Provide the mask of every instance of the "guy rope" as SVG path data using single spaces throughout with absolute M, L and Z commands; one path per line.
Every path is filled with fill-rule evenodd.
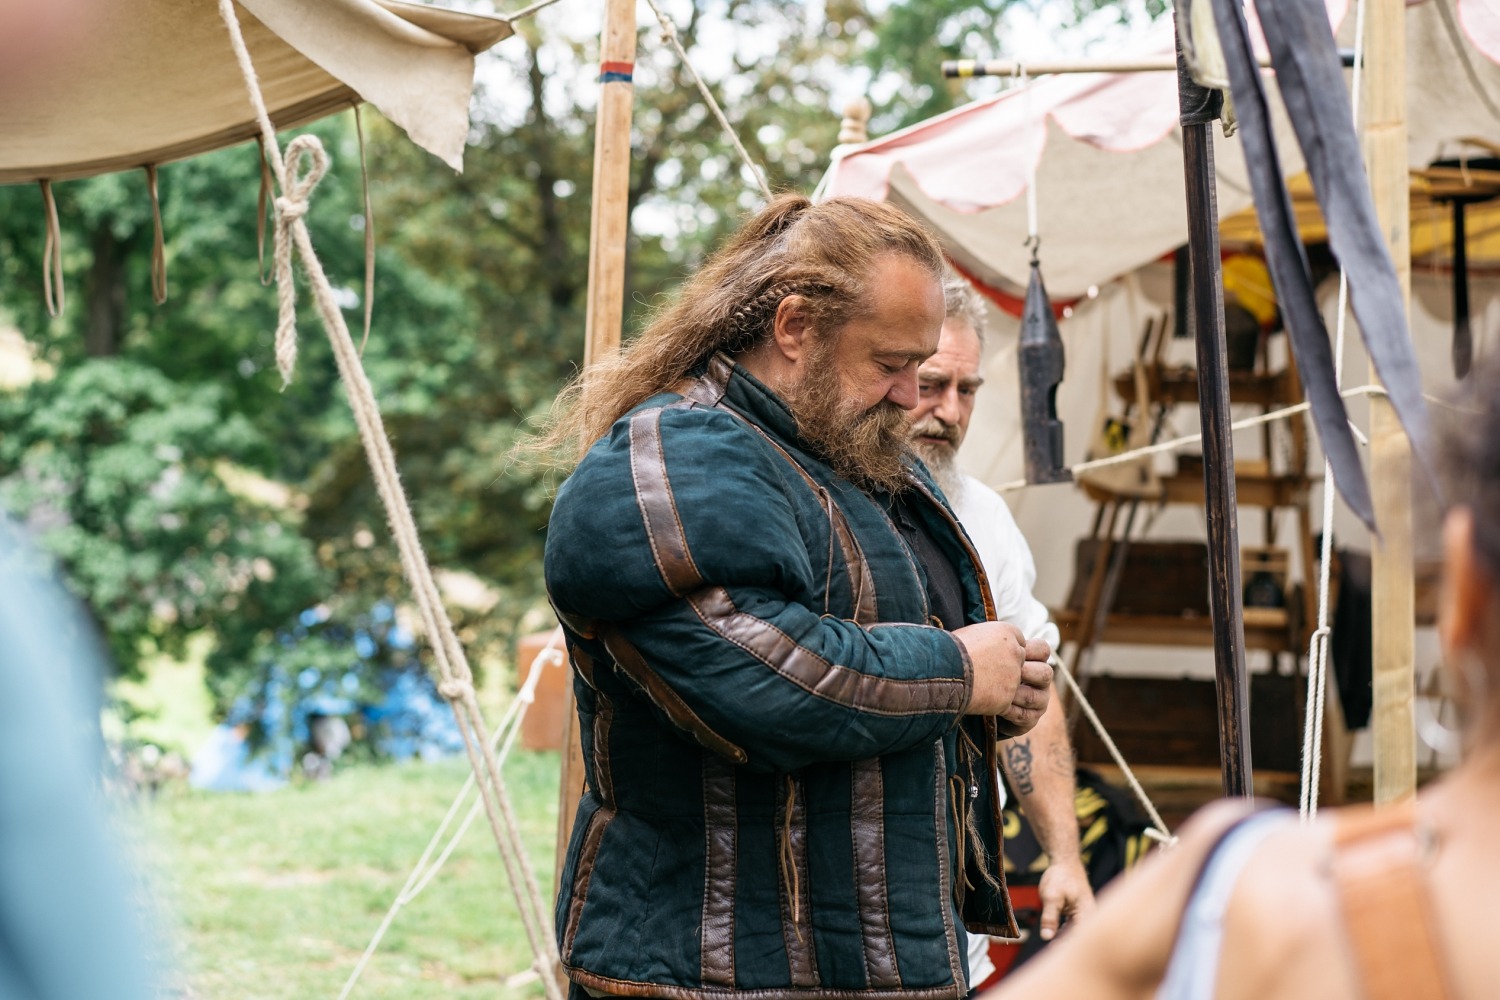
M 329 281 L 312 244 L 304 217 L 308 199 L 327 167 L 327 156 L 316 136 L 300 135 L 289 144 L 285 158 L 272 125 L 232 0 L 218 0 L 220 10 L 258 122 L 266 155 L 282 195 L 276 199 L 277 231 L 275 272 L 281 298 L 276 351 L 282 378 L 290 380 L 295 359 L 295 291 L 291 260 L 294 248 L 306 272 L 354 414 L 379 495 L 390 522 L 404 572 L 412 588 L 438 668 L 439 689 L 454 710 L 485 809 L 509 880 L 548 1000 L 563 1000 L 554 970 L 560 960 L 549 928 L 549 909 L 542 900 L 534 869 L 527 855 L 490 736 L 477 701 L 471 669 L 448 616 L 421 544 L 374 394 Z

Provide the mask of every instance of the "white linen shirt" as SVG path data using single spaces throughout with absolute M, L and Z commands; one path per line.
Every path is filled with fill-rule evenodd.
M 998 619 L 1015 625 L 1028 638 L 1043 638 L 1055 651 L 1059 640 L 1059 632 L 1047 609 L 1033 594 L 1036 578 L 1036 568 L 1030 548 L 1003 498 L 992 489 L 973 477 L 964 475 L 957 495 L 949 498 L 961 524 L 971 539 L 990 584 Z
M 1055 651 L 1060 634 L 1047 609 L 1033 594 L 1037 570 L 1030 549 L 1003 497 L 972 476 L 963 475 L 959 489 L 949 499 L 962 526 L 969 535 L 990 584 L 997 619 L 1015 625 L 1027 639 L 1043 638 Z M 995 970 L 988 953 L 989 937 L 982 934 L 969 934 L 970 988 L 985 981 Z

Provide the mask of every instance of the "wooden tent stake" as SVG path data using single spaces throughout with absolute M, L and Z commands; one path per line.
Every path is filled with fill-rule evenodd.
M 1374 798 L 1377 803 L 1393 802 L 1414 793 L 1416 777 L 1414 700 L 1414 603 L 1410 444 L 1389 402 L 1384 397 L 1371 396 L 1370 471 L 1374 510 L 1380 538 L 1372 541 L 1372 601 Z M 1374 200 L 1409 311 L 1410 279 L 1409 181 L 1407 165 L 1405 6 L 1403 0 L 1368 0 L 1366 51 L 1370 72 L 1365 73 L 1366 155 Z M 1380 381 L 1372 366 L 1370 382 Z

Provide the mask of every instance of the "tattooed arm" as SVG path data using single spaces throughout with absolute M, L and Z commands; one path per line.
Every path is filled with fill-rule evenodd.
M 1003 766 L 1022 808 L 1048 858 L 1049 863 L 1039 885 L 1043 909 L 1040 934 L 1048 941 L 1056 934 L 1062 916 L 1072 919 L 1090 912 L 1095 902 L 1080 856 L 1078 827 L 1074 807 L 1075 786 L 1072 749 L 1067 736 L 1064 713 L 1055 698 L 1038 724 L 1028 734 L 1001 743 Z

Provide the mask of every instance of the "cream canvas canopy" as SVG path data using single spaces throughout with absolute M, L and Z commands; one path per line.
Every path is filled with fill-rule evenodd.
M 258 129 L 216 4 L 210 0 L 116 0 L 95 5 L 76 43 L 0 89 L 0 184 L 76 178 L 174 161 L 256 138 Z M 301 125 L 367 100 L 418 143 L 455 169 L 461 169 L 476 54 L 512 34 L 508 20 L 392 0 L 239 0 L 235 7 L 275 126 L 280 129 Z

